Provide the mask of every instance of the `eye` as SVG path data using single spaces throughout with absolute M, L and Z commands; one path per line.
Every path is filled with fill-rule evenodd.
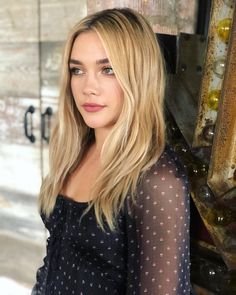
M 71 75 L 82 75 L 84 73 L 83 70 L 79 69 L 81 68 L 74 67 L 69 69 L 71 70 L 70 71 Z
M 102 70 L 102 72 L 108 75 L 114 75 L 114 71 L 113 71 L 112 67 L 104 67 Z

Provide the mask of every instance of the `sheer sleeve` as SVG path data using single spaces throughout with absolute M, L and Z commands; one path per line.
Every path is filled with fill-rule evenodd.
M 127 284 L 127 290 L 126 295 L 137 295 L 141 294 L 156 295 L 179 295 L 190 294 L 189 263 L 189 221 L 190 217 L 189 208 L 189 194 L 188 183 L 184 167 L 181 164 L 173 150 L 167 147 L 156 164 L 149 169 L 139 183 L 137 197 L 137 204 L 128 207 L 127 230 L 128 243 Z

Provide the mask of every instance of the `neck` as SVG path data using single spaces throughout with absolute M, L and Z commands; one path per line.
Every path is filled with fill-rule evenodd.
M 95 141 L 94 146 L 95 152 L 100 154 L 104 143 L 107 136 L 110 130 L 106 129 L 95 129 L 94 131 L 95 137 Z

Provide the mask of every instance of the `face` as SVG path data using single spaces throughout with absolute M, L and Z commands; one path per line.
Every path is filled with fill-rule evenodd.
M 71 86 L 72 93 L 77 107 L 85 122 L 90 128 L 99 129 L 110 129 L 115 123 L 120 115 L 123 103 L 123 92 L 115 76 L 103 46 L 96 32 L 90 31 L 79 34 L 74 43 L 70 58 Z

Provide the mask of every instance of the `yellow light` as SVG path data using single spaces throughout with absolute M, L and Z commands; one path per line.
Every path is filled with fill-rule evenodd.
M 229 38 L 230 30 L 232 22 L 232 19 L 228 18 L 226 18 L 222 20 L 218 23 L 217 28 L 217 33 L 219 37 L 223 42 L 227 43 Z
M 217 110 L 218 109 L 218 105 L 221 92 L 220 90 L 213 90 L 208 94 L 207 103 L 208 107 L 213 110 Z

